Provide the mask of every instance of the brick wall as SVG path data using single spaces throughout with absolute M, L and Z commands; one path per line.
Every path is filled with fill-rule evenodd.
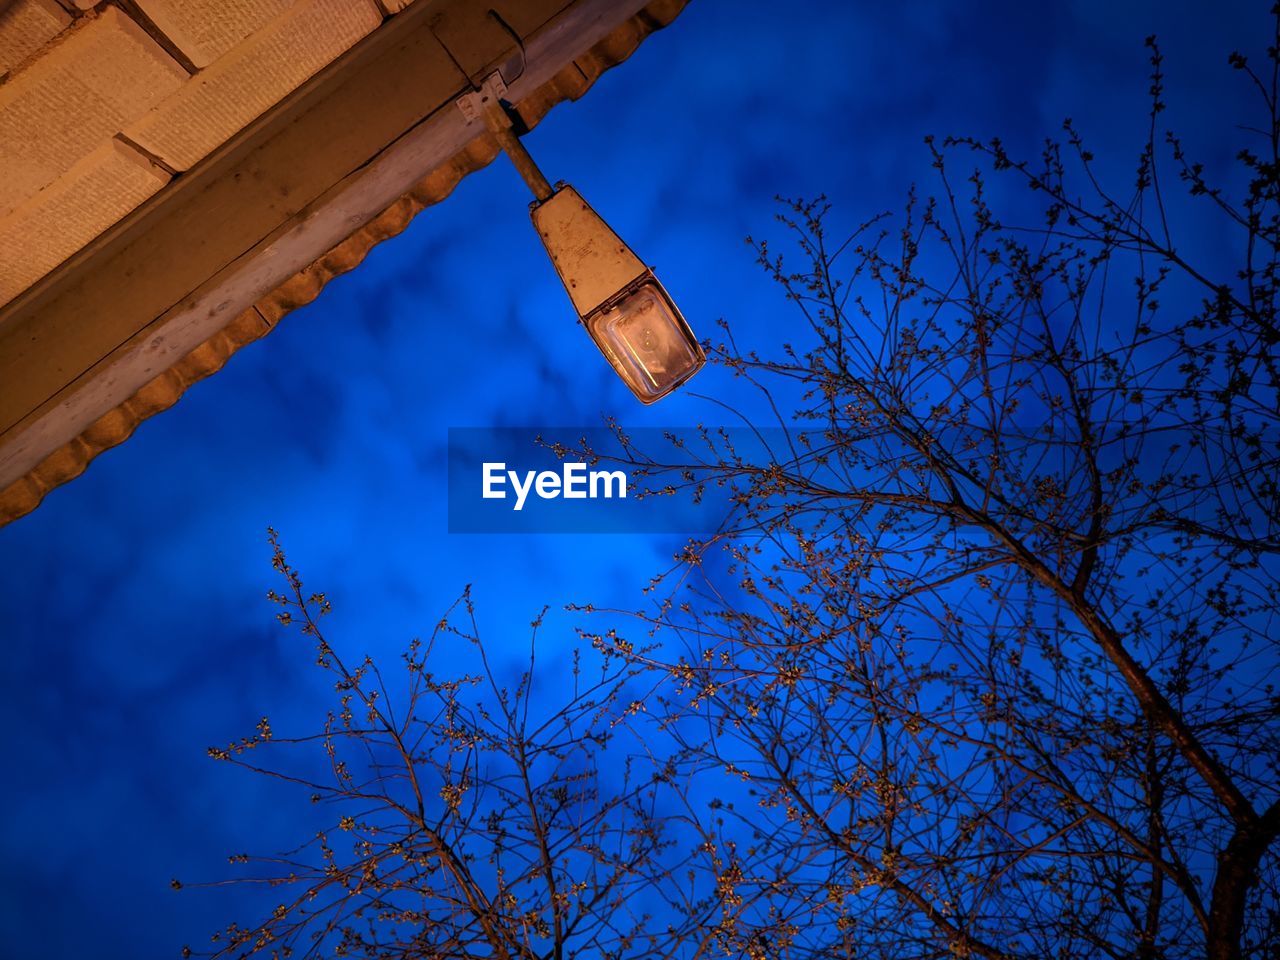
M 7 303 L 218 147 L 380 25 L 385 14 L 408 3 L 371 0 L 103 0 L 0 0 L 0 305 Z

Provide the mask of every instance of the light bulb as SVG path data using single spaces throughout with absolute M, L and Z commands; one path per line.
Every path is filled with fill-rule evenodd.
M 606 305 L 585 320 L 587 329 L 598 346 L 638 399 L 647 404 L 662 398 L 695 374 L 705 361 L 705 356 L 680 314 L 655 278 L 650 274 L 614 302 Z

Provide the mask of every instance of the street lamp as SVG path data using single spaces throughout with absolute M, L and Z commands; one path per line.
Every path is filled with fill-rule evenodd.
M 682 315 L 651 269 L 646 266 L 570 185 L 559 183 L 553 189 L 515 134 L 503 98 L 507 88 L 496 72 L 477 90 L 456 101 L 468 121 L 483 120 L 537 199 L 531 206 L 532 221 L 585 328 L 613 368 L 642 403 L 650 404 L 666 396 L 694 375 L 705 364 L 705 354 Z

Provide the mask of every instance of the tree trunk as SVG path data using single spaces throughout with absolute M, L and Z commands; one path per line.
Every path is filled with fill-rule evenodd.
M 1218 858 L 1218 868 L 1213 887 L 1206 947 L 1208 960 L 1242 960 L 1241 940 L 1248 897 L 1258 879 L 1258 866 L 1270 845 L 1280 833 L 1280 802 L 1276 802 L 1261 818 L 1237 827 L 1226 847 Z

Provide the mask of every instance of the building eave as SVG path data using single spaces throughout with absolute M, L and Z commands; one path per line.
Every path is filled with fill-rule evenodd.
M 210 192 L 223 178 L 252 172 L 254 161 L 271 162 L 270 144 L 345 79 L 342 72 L 369 68 L 368 83 L 376 90 L 377 45 L 399 49 L 433 31 L 431 4 L 409 7 L 176 182 L 186 193 L 171 189 L 155 197 L 0 311 L 0 373 L 22 371 L 23 356 L 46 358 L 33 352 L 74 333 L 82 311 L 111 291 L 143 310 L 124 327 L 129 334 L 84 369 L 49 370 L 43 381 L 26 392 L 39 400 L 0 433 L 0 526 L 33 511 L 49 491 L 81 474 L 97 454 L 126 440 L 142 421 L 174 405 L 191 384 L 218 371 L 237 350 L 270 332 L 285 315 L 315 299 L 331 279 L 358 266 L 374 245 L 400 233 L 419 212 L 446 198 L 462 178 L 492 162 L 498 149 L 480 124 L 468 125 L 451 101 L 468 87 L 452 88 L 420 122 L 394 133 L 373 155 L 224 264 L 178 294 L 154 292 L 165 309 L 149 309 L 146 295 L 131 296 L 130 285 L 153 283 L 153 277 L 131 271 L 143 237 L 158 243 L 181 227 L 172 218 L 196 217 L 213 203 Z M 469 82 L 497 66 L 519 71 L 508 84 L 509 96 L 530 128 L 557 104 L 581 97 L 604 71 L 625 61 L 650 34 L 674 20 L 688 0 L 573 0 L 555 17 L 518 43 L 495 42 L 475 63 L 457 64 Z M 31 342 L 30 331 L 46 338 L 45 344 Z M 255 138 L 269 145 L 255 154 Z

